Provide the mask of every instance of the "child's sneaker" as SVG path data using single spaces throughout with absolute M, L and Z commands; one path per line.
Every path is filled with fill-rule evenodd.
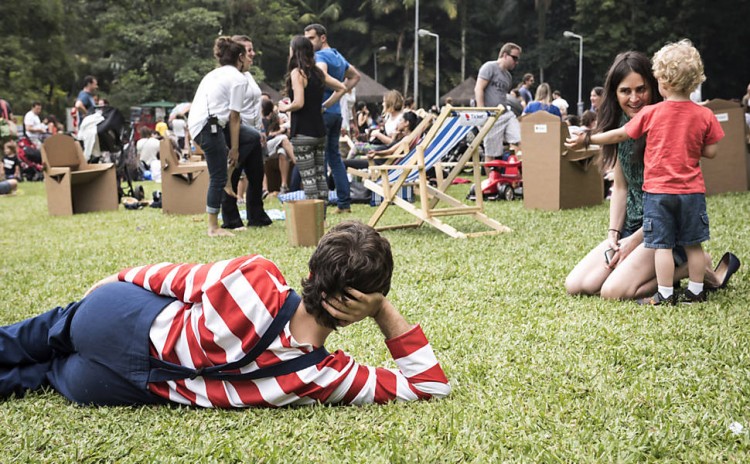
M 703 291 L 696 295 L 687 288 L 684 293 L 680 297 L 678 301 L 682 304 L 687 304 L 698 303 L 707 301 L 707 294 L 706 290 Z
M 640 305 L 675 305 L 677 300 L 675 293 L 669 297 L 665 298 L 658 291 L 651 297 L 639 299 L 636 301 Z

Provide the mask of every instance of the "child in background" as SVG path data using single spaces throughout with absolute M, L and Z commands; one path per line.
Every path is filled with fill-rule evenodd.
M 17 155 L 17 144 L 13 141 L 9 141 L 4 144 L 4 150 L 3 165 L 5 177 L 7 179 L 15 179 L 22 180 L 20 164 L 21 165 L 20 159 Z
M 646 133 L 646 148 L 644 156 L 644 170 L 643 199 L 644 215 L 643 226 L 645 247 L 656 249 L 655 261 L 658 290 L 652 297 L 640 300 L 638 304 L 675 304 L 677 300 L 674 290 L 674 265 L 672 249 L 679 245 L 684 247 L 688 260 L 689 284 L 680 301 L 689 303 L 707 300 L 703 285 L 706 264 L 701 243 L 710 238 L 705 199 L 705 185 L 700 166 L 700 157 L 715 158 L 718 144 L 725 134 L 712 111 L 691 101 L 688 95 L 705 80 L 703 64 L 699 53 L 686 38 L 679 42 L 665 45 L 652 59 L 654 74 L 658 81 L 660 94 L 664 97 L 664 101 L 643 109 L 621 128 L 593 135 L 588 132 L 577 139 L 568 139 L 566 146 L 574 148 L 580 145 L 621 143 L 629 138 L 636 139 Z

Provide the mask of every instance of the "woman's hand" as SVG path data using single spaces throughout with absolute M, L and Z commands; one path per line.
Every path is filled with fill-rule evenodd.
M 229 160 L 231 165 L 236 166 L 239 158 L 239 147 L 231 147 L 228 154 Z
M 339 321 L 339 325 L 343 327 L 369 317 L 376 317 L 382 308 L 386 299 L 381 293 L 375 293 L 365 294 L 355 289 L 347 287 L 344 290 L 348 296 L 339 295 L 335 296 L 323 295 L 324 299 L 322 305 L 333 317 Z
M 579 149 L 584 148 L 585 136 L 585 132 L 581 132 L 577 137 L 571 137 L 567 138 L 564 144 L 568 149 L 575 150 Z
M 608 266 L 610 269 L 614 269 L 620 261 L 625 260 L 630 253 L 634 250 L 641 244 L 641 240 L 637 235 L 633 234 L 623 239 L 619 240 L 619 244 Z

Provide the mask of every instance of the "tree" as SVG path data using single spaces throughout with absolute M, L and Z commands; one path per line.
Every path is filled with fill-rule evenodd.
M 28 0 L 23 2 L 0 2 L 0 54 L 3 58 L 3 65 L 0 74 L 0 87 L 3 93 L 2 97 L 10 101 L 16 113 L 22 116 L 34 100 L 44 103 L 45 111 L 62 114 L 66 95 L 65 84 L 70 80 L 71 70 L 71 63 L 65 47 L 64 11 L 61 0 Z

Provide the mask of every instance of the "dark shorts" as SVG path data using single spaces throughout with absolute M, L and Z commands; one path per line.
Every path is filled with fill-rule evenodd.
M 677 246 L 672 249 L 673 258 L 675 266 L 678 267 L 686 263 L 687 263 L 687 256 L 685 251 L 682 246 Z M 625 229 L 622 233 L 621 240 L 635 233 L 637 230 L 629 230 Z
M 644 213 L 643 226 L 645 247 L 655 249 L 669 249 L 679 245 L 684 246 L 697 245 L 710 239 L 709 222 L 706 210 L 705 195 L 701 193 L 693 194 L 652 194 L 645 191 L 643 197 Z

